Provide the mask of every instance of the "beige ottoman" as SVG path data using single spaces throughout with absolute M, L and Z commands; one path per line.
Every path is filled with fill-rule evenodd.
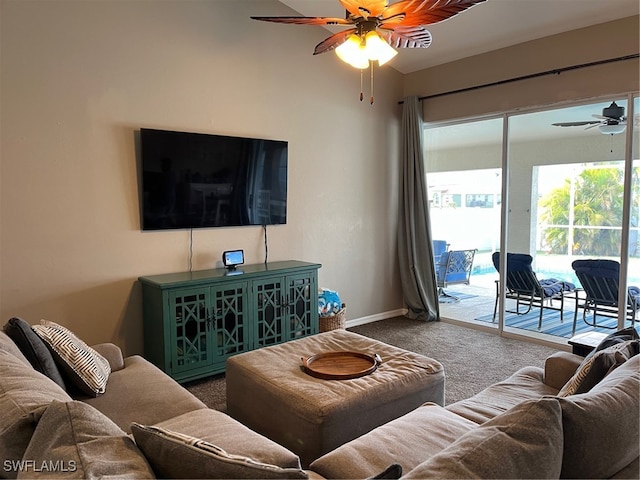
M 230 357 L 227 361 L 226 372 L 227 408 L 230 415 L 254 430 L 268 437 L 298 454 L 305 466 L 322 455 L 353 439 L 414 409 L 427 401 L 444 405 L 444 367 L 433 359 L 344 330 L 334 330 L 328 332 Z M 371 375 L 349 380 L 322 380 L 304 373 L 301 368 L 301 358 L 329 351 L 354 351 L 380 355 L 383 363 Z

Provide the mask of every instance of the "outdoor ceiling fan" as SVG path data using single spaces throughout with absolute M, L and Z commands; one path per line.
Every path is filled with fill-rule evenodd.
M 617 105 L 614 100 L 609 107 L 605 107 L 602 112 L 602 115 L 592 114 L 593 117 L 600 120 L 592 120 L 572 122 L 561 122 L 551 124 L 554 126 L 568 127 L 579 126 L 586 126 L 587 129 L 598 127 L 601 133 L 614 135 L 624 132 L 626 127 L 627 119 L 625 115 L 625 108 Z
M 433 40 L 431 34 L 424 26 L 446 20 L 485 0 L 402 0 L 390 5 L 388 0 L 337 0 L 346 10 L 345 18 L 325 17 L 259 16 L 250 17 L 256 20 L 280 23 L 306 25 L 344 26 L 349 28 L 328 37 L 315 47 L 314 55 L 334 50 L 340 59 L 361 70 L 371 67 L 371 102 L 373 105 L 373 62 L 377 61 L 380 66 L 392 59 L 397 53 L 396 48 L 428 48 Z M 360 101 L 364 96 L 361 87 Z

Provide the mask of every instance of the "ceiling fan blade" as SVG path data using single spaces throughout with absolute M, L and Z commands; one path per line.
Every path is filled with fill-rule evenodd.
M 613 117 L 609 116 L 597 115 L 594 114 L 593 117 L 601 119 L 607 121 L 605 122 L 623 123 L 626 121 L 626 117 Z
M 374 17 L 379 17 L 388 6 L 388 0 L 339 0 L 340 4 L 352 15 L 358 17 L 363 16 L 366 20 L 369 16 Z
M 314 55 L 321 54 L 332 50 L 336 48 L 346 41 L 349 36 L 357 32 L 356 28 L 352 28 L 335 34 L 327 38 L 321 42 L 315 47 L 314 51 Z
M 593 125 L 599 125 L 603 123 L 599 121 L 581 121 L 579 122 L 564 122 L 554 123 L 551 125 L 555 126 L 568 127 L 576 126 Z
M 407 15 L 403 12 L 387 17 L 380 21 L 380 25 L 386 25 L 388 26 L 397 25 L 401 24 L 404 20 L 406 16 Z
M 443 21 L 448 19 L 486 0 L 403 0 L 388 7 L 385 11 L 382 19 L 383 23 L 385 20 L 401 13 L 406 14 L 401 24 L 404 27 L 409 27 L 427 25 Z
M 383 28 L 381 28 L 381 33 L 392 47 L 397 48 L 428 48 L 432 42 L 432 36 L 430 32 L 423 27 L 413 27 L 411 28 L 397 28 L 387 31 Z
M 591 129 L 601 125 L 606 125 L 605 123 L 599 122 L 596 124 L 592 124 L 586 127 L 585 130 Z
M 307 25 L 351 25 L 354 23 L 347 19 L 328 17 L 292 17 L 258 16 L 252 16 L 251 18 L 255 20 L 277 23 Z

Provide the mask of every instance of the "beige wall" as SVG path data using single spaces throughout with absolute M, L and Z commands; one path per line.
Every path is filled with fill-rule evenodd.
M 396 225 L 399 115 L 403 76 L 390 68 L 377 71 L 375 105 L 359 102 L 360 73 L 338 61 L 332 53 L 314 57 L 312 48 L 328 34 L 320 28 L 259 23 L 249 19 L 250 15 L 293 14 L 275 1 L 6 1 L 1 2 L 1 102 L 0 325 L 15 314 L 34 324 L 44 317 L 70 327 L 89 343 L 115 341 L 130 354 L 142 351 L 141 295 L 137 276 L 186 270 L 188 266 L 189 231 L 140 232 L 134 131 L 144 127 L 289 140 L 288 225 L 269 228 L 269 261 L 296 259 L 322 263 L 319 285 L 337 289 L 347 303 L 350 320 L 395 311 L 403 307 L 396 264 Z M 261 227 L 194 230 L 193 235 L 193 269 L 213 268 L 224 249 L 244 248 L 248 263 L 259 263 L 265 258 Z
M 405 95 L 427 96 L 567 67 L 639 53 L 639 16 L 634 16 L 532 41 L 413 73 L 405 76 Z M 565 72 L 558 75 L 545 76 L 466 92 L 423 100 L 424 119 L 428 122 L 434 122 L 502 112 L 575 100 L 636 91 L 640 88 L 640 64 L 637 58 L 616 63 Z

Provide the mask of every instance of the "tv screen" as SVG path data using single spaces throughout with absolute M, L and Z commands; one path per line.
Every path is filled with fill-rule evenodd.
M 140 132 L 142 175 L 141 213 L 143 230 L 151 230 L 286 224 L 288 143 L 283 141 L 148 129 L 142 128 Z

